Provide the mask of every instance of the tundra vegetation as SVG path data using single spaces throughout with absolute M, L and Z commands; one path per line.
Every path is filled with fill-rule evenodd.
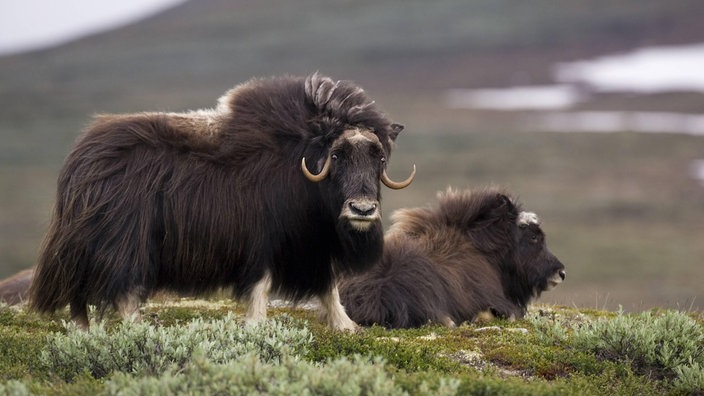
M 0 306 L 0 394 L 26 395 L 123 394 L 304 394 L 431 394 L 443 395 L 466 394 L 694 394 L 704 392 L 704 318 L 699 314 L 670 310 L 656 310 L 637 313 L 612 312 L 547 305 L 533 305 L 524 319 L 513 322 L 498 320 L 486 323 L 467 323 L 452 329 L 436 325 L 404 330 L 389 330 L 375 326 L 356 334 L 331 330 L 317 321 L 315 312 L 301 308 L 273 308 L 275 317 L 257 325 L 243 325 L 244 308 L 216 298 L 209 300 L 156 300 L 143 308 L 144 319 L 141 323 L 121 322 L 116 314 L 85 331 L 77 330 L 65 308 L 49 321 L 23 308 Z

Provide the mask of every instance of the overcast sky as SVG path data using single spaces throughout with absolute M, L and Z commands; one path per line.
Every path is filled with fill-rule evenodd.
M 151 15 L 182 2 L 186 0 L 18 0 L 0 0 L 0 55 L 48 47 L 67 42 L 84 36 L 118 27 Z

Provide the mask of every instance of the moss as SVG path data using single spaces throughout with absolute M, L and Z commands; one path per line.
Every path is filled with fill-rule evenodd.
M 40 352 L 45 343 L 40 340 L 35 333 L 18 332 L 16 329 L 4 327 L 0 329 L 0 381 L 22 378 L 26 376 L 30 373 L 37 373 L 36 366 Z
M 410 372 L 432 370 L 453 372 L 458 370 L 459 364 L 441 356 L 441 348 L 434 343 L 423 340 L 416 337 L 401 335 L 399 331 L 386 335 L 380 335 L 379 329 L 359 334 L 347 334 L 326 329 L 322 329 L 314 333 L 314 341 L 307 358 L 319 362 L 331 358 L 356 354 L 367 355 L 373 354 L 383 357 L 390 366 Z
M 0 306 L 0 381 L 6 381 L 12 379 L 19 379 L 27 377 L 47 377 L 37 366 L 39 354 L 46 344 L 44 336 L 49 332 L 61 329 L 59 324 L 32 313 L 28 313 L 23 309 Z
M 104 389 L 104 381 L 93 378 L 89 373 L 85 372 L 78 375 L 70 382 L 55 381 L 50 383 L 46 382 L 31 382 L 27 385 L 27 389 L 34 395 L 57 396 L 92 396 L 102 394 Z

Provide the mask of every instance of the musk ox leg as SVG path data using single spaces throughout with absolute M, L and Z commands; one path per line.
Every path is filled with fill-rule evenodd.
M 487 311 L 491 317 L 496 318 L 504 319 L 510 322 L 514 322 L 518 319 L 522 319 L 524 315 L 522 308 L 518 307 L 510 307 L 512 308 L 499 309 L 493 308 Z
M 480 311 L 473 320 L 473 322 L 480 323 L 487 323 L 492 321 L 496 319 L 496 317 L 492 311 L 490 310 L 483 310 L 485 311 Z
M 71 302 L 70 305 L 70 312 L 71 320 L 76 324 L 79 329 L 88 330 L 89 326 L 88 313 L 88 308 L 86 302 Z
M 116 310 L 119 314 L 123 320 L 130 321 L 135 323 L 141 321 L 141 314 L 139 310 L 140 299 L 137 295 L 133 294 L 127 294 L 127 295 L 120 297 L 114 304 Z
M 352 321 L 346 313 L 341 303 L 337 284 L 329 292 L 320 296 L 321 305 L 322 310 L 320 317 L 321 321 L 325 321 L 328 325 L 330 327 L 337 330 L 355 332 L 360 328 L 354 321 Z
M 444 326 L 449 328 L 453 328 L 457 327 L 456 323 L 452 320 L 450 316 L 443 316 L 440 321 L 440 323 Z
M 255 324 L 263 321 L 266 317 L 266 313 L 269 293 L 271 289 L 272 282 L 270 274 L 266 273 L 262 279 L 254 285 L 249 295 L 247 303 L 248 307 L 245 319 L 246 324 Z

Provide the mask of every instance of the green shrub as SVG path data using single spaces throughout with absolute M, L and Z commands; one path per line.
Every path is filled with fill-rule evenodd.
M 113 329 L 107 329 L 103 324 L 93 325 L 89 331 L 77 330 L 72 324 L 65 324 L 68 334 L 52 333 L 48 338 L 47 349 L 41 353 L 41 362 L 64 380 L 69 380 L 86 369 L 94 378 L 100 378 L 114 371 L 119 371 L 140 375 L 153 375 L 161 373 L 170 368 L 181 369 L 191 360 L 194 353 L 199 353 L 214 363 L 224 363 L 252 352 L 265 362 L 278 361 L 286 354 L 304 354 L 313 337 L 308 329 L 293 326 L 287 318 L 266 321 L 256 326 L 244 326 L 231 314 L 219 320 L 207 321 L 196 319 L 184 326 L 156 327 L 146 323 L 120 323 Z
M 704 392 L 704 365 L 697 362 L 692 362 L 689 364 L 685 364 L 675 367 L 676 378 L 674 379 L 673 384 L 674 388 L 679 391 L 691 393 L 698 392 Z
M 672 373 L 675 368 L 682 365 L 686 365 L 690 362 L 704 362 L 704 329 L 693 319 L 682 313 L 675 311 L 667 311 L 656 316 L 650 312 L 645 312 L 635 315 L 619 315 L 615 318 L 610 320 L 599 320 L 575 329 L 573 336 L 575 346 L 580 349 L 592 351 L 602 356 L 613 360 L 626 358 L 631 360 L 636 366 L 646 370 L 652 369 L 663 370 Z
M 552 345 L 564 343 L 568 341 L 569 337 L 570 322 L 563 320 L 559 320 L 554 317 L 549 318 L 545 316 L 533 314 L 529 314 L 526 318 L 533 326 L 536 331 L 535 334 L 535 339 L 545 345 Z
M 0 383 L 0 395 L 15 396 L 27 396 L 31 395 L 31 393 L 23 382 L 12 380 L 4 384 Z
M 592 353 L 603 359 L 629 362 L 638 373 L 657 378 L 672 379 L 673 386 L 682 391 L 689 392 L 704 391 L 704 375 L 700 367 L 704 367 L 704 329 L 701 324 L 684 313 L 669 310 L 661 313 L 643 312 L 638 314 L 628 315 L 621 312 L 613 318 L 603 319 L 573 324 L 568 321 L 552 320 L 542 317 L 533 316 L 528 318 L 540 335 L 537 338 L 543 342 L 571 346 L 575 349 Z
M 181 372 L 171 369 L 160 376 L 139 378 L 123 373 L 116 373 L 106 384 L 107 394 L 135 395 L 148 394 L 180 394 L 203 395 L 217 394 L 318 395 L 400 395 L 405 393 L 395 383 L 394 379 L 385 370 L 385 363 L 381 358 L 369 359 L 356 355 L 351 358 L 341 357 L 323 364 L 304 361 L 292 356 L 285 356 L 279 364 L 263 362 L 256 354 L 249 354 L 236 361 L 232 361 L 226 364 L 215 363 L 201 356 L 196 358 Z M 419 394 L 454 395 L 460 382 L 452 380 L 442 380 L 438 385 L 433 387 L 424 382 L 417 388 Z

